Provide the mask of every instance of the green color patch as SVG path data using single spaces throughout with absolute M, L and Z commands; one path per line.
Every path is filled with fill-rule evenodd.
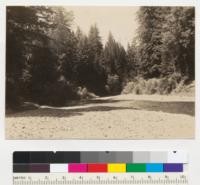
M 126 172 L 146 172 L 146 164 L 139 163 L 135 164 L 131 164 L 130 163 L 126 164 Z

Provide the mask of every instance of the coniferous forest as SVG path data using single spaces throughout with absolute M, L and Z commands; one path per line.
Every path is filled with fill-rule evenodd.
M 169 94 L 189 84 L 195 80 L 195 12 L 194 7 L 140 7 L 137 13 L 137 20 L 139 25 L 137 29 L 137 34 L 130 40 L 127 48 L 117 41 L 116 41 L 111 31 L 105 44 L 103 44 L 97 24 L 92 24 L 88 33 L 84 33 L 79 27 L 74 31 L 71 26 L 74 20 L 73 13 L 62 7 L 36 6 L 20 6 L 16 7 L 8 6 L 6 11 L 7 15 L 6 30 L 6 107 L 14 109 L 21 106 L 25 102 L 32 102 L 40 105 L 65 106 L 71 101 L 85 99 L 92 97 L 117 95 L 123 93 L 146 94 Z

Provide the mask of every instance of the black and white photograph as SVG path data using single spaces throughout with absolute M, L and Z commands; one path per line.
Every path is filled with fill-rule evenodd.
M 41 139 L 166 139 L 193 139 L 195 131 L 195 8 L 191 6 L 63 6 L 6 6 L 6 88 L 5 107 L 6 111 L 5 120 L 5 137 L 12 140 Z

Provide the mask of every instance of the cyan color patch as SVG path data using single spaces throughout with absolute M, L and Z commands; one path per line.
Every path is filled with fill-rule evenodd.
M 146 164 L 146 172 L 163 172 L 163 164 L 159 163 L 152 163 L 150 164 Z

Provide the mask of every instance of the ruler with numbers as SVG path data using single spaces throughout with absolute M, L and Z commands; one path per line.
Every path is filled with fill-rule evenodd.
M 77 174 L 55 173 L 50 173 L 52 174 L 46 173 L 42 174 L 38 173 L 33 173 L 29 174 L 25 173 L 19 173 L 15 174 L 14 172 L 13 177 L 13 185 L 129 185 L 133 184 L 138 185 L 188 185 L 188 179 L 186 174 L 184 173 L 134 173 L 126 174 L 116 173 L 109 174 L 107 173 L 97 174 L 87 173 L 89 174 L 81 173 Z

